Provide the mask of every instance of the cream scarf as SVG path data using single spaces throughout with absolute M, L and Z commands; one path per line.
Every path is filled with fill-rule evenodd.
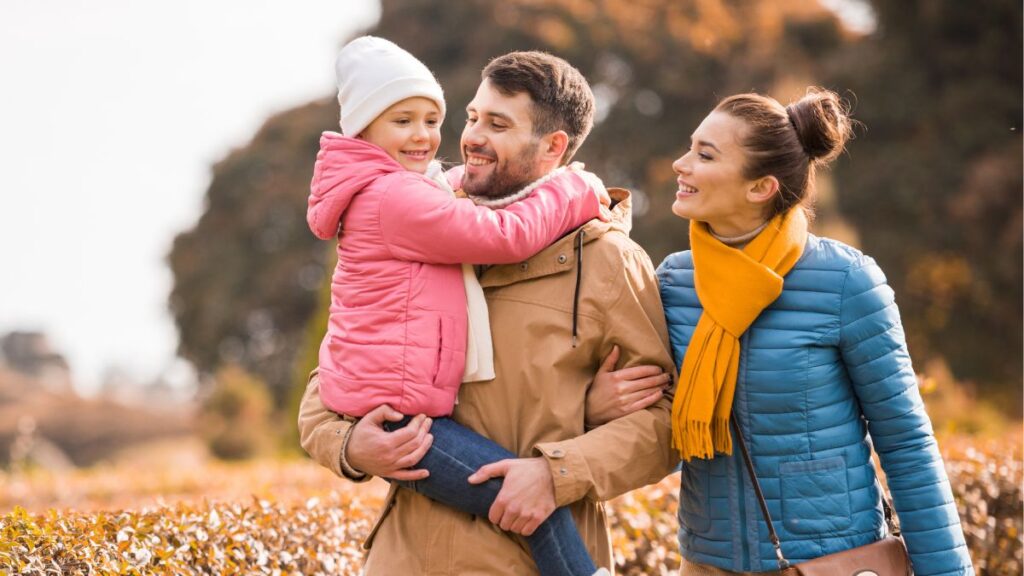
M 462 382 L 470 382 L 495 379 L 492 343 L 488 309 L 482 288 L 471 264 L 461 264 L 467 300 L 467 311 L 468 325 L 465 367 Z M 429 165 L 426 175 L 454 197 L 455 193 L 445 176 L 441 163 L 434 161 Z

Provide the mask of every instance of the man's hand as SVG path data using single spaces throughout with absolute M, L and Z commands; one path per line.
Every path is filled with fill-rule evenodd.
M 370 412 L 355 424 L 350 436 L 345 456 L 348 463 L 358 471 L 385 478 L 407 481 L 420 480 L 430 475 L 427 470 L 413 470 L 407 469 L 420 461 L 431 446 L 433 438 L 429 431 L 432 420 L 421 414 L 417 416 L 404 428 L 391 432 L 384 429 L 383 424 L 387 421 L 400 421 L 405 416 L 386 405 L 382 405 Z
M 620 354 L 619 348 L 616 344 L 603 362 L 586 396 L 585 419 L 587 427 L 595 427 L 653 405 L 663 396 L 670 382 L 670 375 L 664 372 L 660 366 L 647 365 L 615 370 Z
M 504 477 L 503 485 L 489 512 L 489 521 L 503 529 L 526 536 L 532 535 L 539 525 L 556 509 L 553 479 L 546 459 L 541 457 L 502 460 L 482 467 L 469 477 L 469 483 L 479 484 L 496 477 Z

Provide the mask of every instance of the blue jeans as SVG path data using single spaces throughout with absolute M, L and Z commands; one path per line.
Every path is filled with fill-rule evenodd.
M 435 418 L 430 429 L 433 439 L 431 447 L 415 468 L 428 470 L 431 476 L 417 481 L 392 481 L 433 500 L 467 513 L 486 518 L 502 486 L 502 478 L 491 479 L 482 484 L 472 485 L 467 478 L 483 465 L 517 456 L 499 445 L 448 418 Z M 536 530 L 531 536 L 525 537 L 539 572 L 544 576 L 565 575 L 591 576 L 597 569 L 588 553 L 569 510 L 565 507 L 556 509 Z M 405 427 L 411 420 L 410 416 L 398 422 L 386 422 L 384 426 L 389 432 Z

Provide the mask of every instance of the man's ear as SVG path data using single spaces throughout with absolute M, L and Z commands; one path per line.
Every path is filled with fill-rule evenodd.
M 746 197 L 749 202 L 757 204 L 764 204 L 771 201 L 779 191 L 779 182 L 775 176 L 765 176 L 753 182 L 747 192 Z
M 548 134 L 541 138 L 540 154 L 546 159 L 553 160 L 556 164 L 560 164 L 567 151 L 569 138 L 566 132 L 562 130 L 558 130 Z

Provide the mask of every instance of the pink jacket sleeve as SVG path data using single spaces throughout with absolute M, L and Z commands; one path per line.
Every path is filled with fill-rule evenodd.
M 467 263 L 474 264 L 498 264 L 522 261 L 538 252 L 566 233 L 599 216 L 601 208 L 598 193 L 578 171 L 567 170 L 540 186 L 526 198 L 502 209 L 492 209 L 476 205 L 469 199 L 457 199 L 433 186 L 433 193 L 427 193 L 411 174 L 391 185 L 382 200 L 380 219 L 384 240 L 393 257 L 403 260 L 443 264 Z

